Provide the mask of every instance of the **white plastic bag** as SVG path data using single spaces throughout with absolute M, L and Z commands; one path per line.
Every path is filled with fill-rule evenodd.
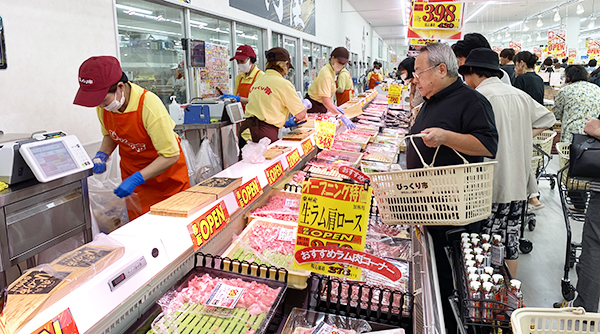
M 195 162 L 196 170 L 195 175 L 195 179 L 197 183 L 207 179 L 221 171 L 219 159 L 214 152 L 208 139 L 204 139 L 200 145 L 200 149 L 196 157 Z
M 228 165 L 232 165 L 239 161 L 239 157 L 240 151 L 238 142 L 239 142 L 238 138 L 235 133 L 235 125 L 231 127 L 228 134 L 227 147 L 224 153 L 224 164 L 226 160 Z
M 267 150 L 268 146 L 271 142 L 270 138 L 264 137 L 257 143 L 252 142 L 248 142 L 242 149 L 242 157 L 244 162 L 251 163 L 261 163 L 266 160 L 263 154 Z
M 188 170 L 188 176 L 190 181 L 190 185 L 193 186 L 196 184 L 195 177 L 196 166 L 195 165 L 195 155 L 192 147 L 188 140 L 184 138 L 182 138 L 180 143 L 185 159 Z

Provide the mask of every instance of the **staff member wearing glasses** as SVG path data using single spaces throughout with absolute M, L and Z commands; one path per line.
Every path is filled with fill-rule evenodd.
M 323 66 L 309 88 L 306 97 L 312 103 L 312 107 L 307 111 L 310 113 L 325 113 L 328 111 L 340 117 L 341 121 L 345 124 L 348 129 L 353 129 L 357 127 L 344 115 L 343 109 L 334 105 L 332 99 L 337 90 L 336 83 L 336 75 L 343 69 L 349 58 L 349 51 L 343 47 L 337 47 L 332 52 L 328 64 Z

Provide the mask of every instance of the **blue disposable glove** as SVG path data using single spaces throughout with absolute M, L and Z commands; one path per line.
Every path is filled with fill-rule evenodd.
M 92 161 L 94 164 L 93 169 L 93 173 L 98 174 L 104 173 L 106 170 L 106 163 L 109 157 L 109 155 L 104 152 L 100 151 L 98 151 Z
M 301 124 L 306 123 L 306 120 L 298 123 L 296 122 L 295 117 L 292 117 L 285 122 L 285 126 L 286 128 L 290 128 L 295 127 Z
M 343 116 L 345 113 L 344 111 L 341 107 L 337 106 L 336 106 L 337 111 L 341 113 Z
M 121 198 L 125 197 L 131 194 L 137 186 L 145 183 L 144 179 L 140 172 L 138 171 L 126 179 L 120 184 L 118 188 L 114 190 L 114 194 Z
M 302 102 L 307 109 L 311 109 L 312 108 L 312 104 L 310 100 L 306 99 L 303 99 Z
M 240 102 L 240 96 L 238 96 L 230 94 L 224 94 L 220 97 L 223 98 L 229 98 L 234 99 L 237 101 L 235 102 Z
M 345 116 L 341 116 L 340 120 L 341 120 L 343 124 L 347 127 L 347 129 L 351 130 L 356 129 L 356 127 L 354 123 Z
M 380 84 L 380 81 L 376 81 L 376 84 Z

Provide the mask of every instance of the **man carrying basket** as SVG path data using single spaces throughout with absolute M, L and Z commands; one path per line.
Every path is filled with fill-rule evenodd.
M 452 49 L 445 43 L 434 43 L 425 45 L 415 62 L 414 82 L 425 101 L 411 129 L 411 134 L 425 134 L 421 141 L 418 137 L 414 140 L 416 148 L 411 143 L 407 148 L 407 169 L 424 168 L 415 148 L 419 151 L 427 163 L 432 162 L 437 147 L 440 147 L 433 165 L 438 166 L 460 165 L 464 162 L 453 150 L 460 152 L 471 163 L 483 162 L 484 157 L 494 158 L 497 150 L 498 138 L 492 106 L 484 96 L 462 82 L 458 77 L 458 64 Z M 456 333 L 456 322 L 447 297 L 452 296 L 453 288 L 452 270 L 444 249 L 449 244 L 445 233 L 455 227 L 449 226 L 429 226 L 428 231 L 433 241 L 445 321 L 448 333 Z M 480 222 L 466 226 L 469 232 L 480 233 Z

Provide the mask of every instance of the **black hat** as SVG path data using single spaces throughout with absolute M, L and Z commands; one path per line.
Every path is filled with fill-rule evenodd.
M 337 59 L 341 62 L 344 63 L 348 61 L 350 55 L 348 50 L 344 47 L 337 47 L 331 52 L 331 56 L 336 58 Z
M 472 50 L 467 57 L 464 64 L 459 68 L 459 72 L 463 73 L 470 67 L 476 67 L 490 70 L 496 72 L 500 74 L 501 79 L 505 73 L 501 71 L 499 64 L 499 58 L 497 53 L 491 49 L 481 47 L 483 48 L 477 48 Z
M 490 45 L 486 38 L 482 35 L 478 33 L 469 33 L 464 36 L 463 40 L 459 41 L 452 46 L 452 49 L 457 57 L 467 57 L 472 50 L 477 48 L 481 48 L 485 47 L 486 48 L 491 49 Z
M 294 68 L 291 62 L 290 56 L 288 51 L 286 49 L 279 47 L 275 47 L 265 52 L 266 60 L 269 61 L 288 61 L 290 64 L 290 68 Z

